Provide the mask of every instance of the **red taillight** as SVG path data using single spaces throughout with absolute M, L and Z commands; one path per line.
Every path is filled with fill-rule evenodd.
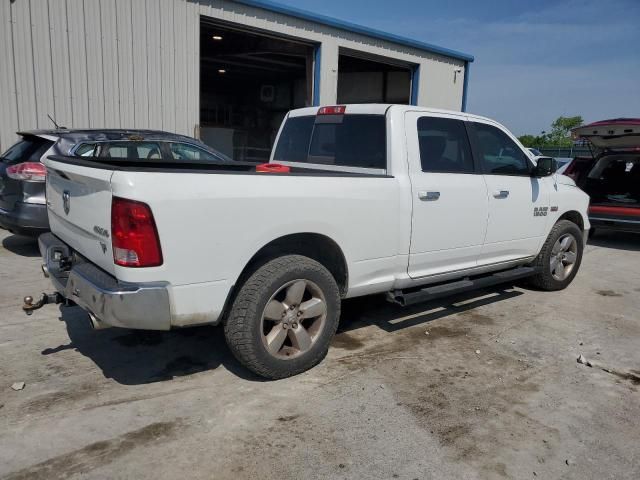
M 7 176 L 12 179 L 35 182 L 44 182 L 46 178 L 46 168 L 42 163 L 36 162 L 25 162 L 10 166 L 6 170 Z
M 152 267 L 161 265 L 163 261 L 159 239 L 153 215 L 148 205 L 144 203 L 117 197 L 113 197 L 111 215 L 113 257 L 115 264 L 127 267 Z
M 265 164 L 260 164 L 256 166 L 256 172 L 267 173 L 289 173 L 291 167 L 275 163 L 263 163 Z
M 346 106 L 342 105 L 343 106 L 328 106 L 322 107 L 318 110 L 317 115 L 340 115 L 345 114 L 346 110 Z

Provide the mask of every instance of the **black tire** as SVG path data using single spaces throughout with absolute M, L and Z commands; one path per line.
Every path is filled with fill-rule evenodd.
M 588 236 L 589 239 L 593 238 L 596 234 L 596 229 L 592 227 L 593 228 L 590 228 Z
M 339 322 L 341 302 L 339 290 L 335 279 L 325 267 L 310 258 L 298 255 L 287 255 L 272 260 L 257 269 L 240 288 L 224 325 L 226 341 L 233 354 L 243 365 L 256 374 L 269 379 L 281 379 L 301 373 L 315 366 L 324 359 Z M 289 283 L 301 279 L 312 283 L 323 293 L 326 306 L 326 315 L 311 347 L 293 358 L 280 358 L 268 351 L 263 340 L 264 333 L 263 316 L 267 303 Z
M 532 277 L 529 281 L 531 285 L 539 289 L 547 291 L 555 291 L 564 289 L 573 281 L 579 269 L 582 260 L 584 244 L 583 233 L 575 223 L 567 220 L 560 220 L 555 224 L 543 246 L 533 265 L 540 268 L 540 273 Z M 576 259 L 570 272 L 562 281 L 555 278 L 551 270 L 551 257 L 554 246 L 558 240 L 567 235 L 572 236 L 576 242 Z

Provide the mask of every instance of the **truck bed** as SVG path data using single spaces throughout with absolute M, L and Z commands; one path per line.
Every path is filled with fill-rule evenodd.
M 135 161 L 117 159 L 52 156 L 46 160 L 48 213 L 53 234 L 72 249 L 110 275 L 124 282 L 140 283 L 163 282 L 167 284 L 172 298 L 172 326 L 197 323 L 198 314 L 207 321 L 217 318 L 231 286 L 254 255 L 269 243 L 293 235 L 319 235 L 327 237 L 339 245 L 345 258 L 350 262 L 349 279 L 350 294 L 393 282 L 393 271 L 407 261 L 397 255 L 406 255 L 409 243 L 410 221 L 409 195 L 402 195 L 398 179 L 387 175 L 341 172 L 293 167 L 291 173 L 268 174 L 255 172 L 256 164 L 238 163 Z M 153 215 L 163 257 L 162 265 L 141 268 L 128 268 L 114 264 L 112 247 L 112 201 L 117 198 L 147 204 Z

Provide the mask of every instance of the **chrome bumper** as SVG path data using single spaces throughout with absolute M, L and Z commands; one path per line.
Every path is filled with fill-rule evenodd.
M 63 296 L 90 313 L 98 323 L 116 327 L 151 330 L 169 330 L 171 323 L 171 309 L 167 285 L 163 283 L 135 284 L 122 282 L 75 254 L 68 245 L 49 232 L 40 236 L 38 241 L 43 260 L 43 271 L 51 280 L 56 290 Z

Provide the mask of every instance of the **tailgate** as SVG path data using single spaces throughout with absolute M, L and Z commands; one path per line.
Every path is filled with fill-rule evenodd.
M 574 139 L 586 139 L 597 148 L 604 149 L 620 149 L 635 148 L 640 146 L 640 119 L 613 119 L 611 120 L 605 120 L 576 128 L 572 130 L 572 135 Z
M 108 272 L 115 273 L 110 235 L 111 225 L 111 205 L 112 197 L 110 180 L 113 172 L 109 170 L 65 163 L 48 159 L 44 162 L 47 167 L 46 191 L 48 210 L 51 231 L 80 254 Z

